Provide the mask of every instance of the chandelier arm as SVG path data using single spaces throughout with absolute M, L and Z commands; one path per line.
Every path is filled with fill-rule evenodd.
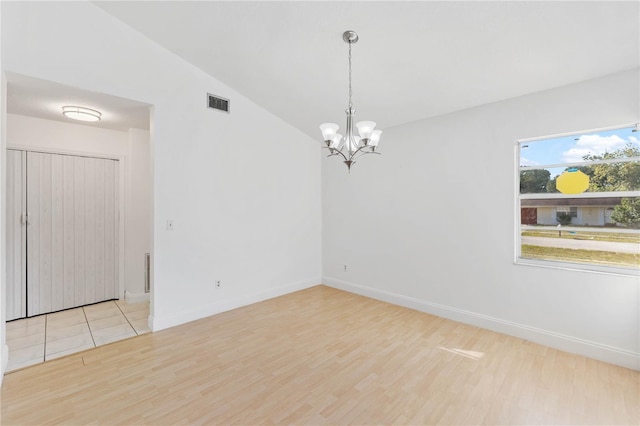
M 373 150 L 373 147 L 369 145 L 364 145 L 360 147 L 355 151 L 354 151 L 350 158 L 354 160 L 366 154 L 376 154 L 381 155 L 381 153 Z M 369 151 L 362 151 L 366 148 L 372 149 Z M 355 157 L 356 153 L 357 154 L 359 153 L 358 157 Z
M 340 150 L 333 148 L 332 151 L 327 157 L 338 155 L 342 156 L 346 162 L 348 159 Z M 332 150 L 328 147 L 322 147 L 328 149 Z
M 351 158 L 352 158 L 357 154 L 360 152 L 360 156 L 366 154 L 371 152 L 366 151 L 362 151 L 363 149 L 368 148 L 370 149 L 371 147 L 372 146 L 364 145 L 360 147 L 355 151 L 351 154 Z M 371 153 L 373 152 L 372 150 Z

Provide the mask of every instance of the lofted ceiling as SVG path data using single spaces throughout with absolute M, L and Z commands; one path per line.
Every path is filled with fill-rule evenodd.
M 425 1 L 421 2 L 379 1 L 370 2 L 244 1 L 128 1 L 124 2 L 95 2 L 99 7 L 315 138 L 320 138 L 319 124 L 330 120 L 344 126 L 347 101 L 347 44 L 342 41 L 342 33 L 348 29 L 357 31 L 361 39 L 353 47 L 353 99 L 358 119 L 374 120 L 383 128 L 582 81 L 638 67 L 640 63 L 640 2 L 584 1 L 467 1 Z
M 331 121 L 344 126 L 348 92 L 347 71 L 347 45 L 342 40 L 342 33 L 348 29 L 357 31 L 361 40 L 353 46 L 353 97 L 357 120 L 374 120 L 382 130 L 388 127 L 640 67 L 640 2 L 634 1 L 421 1 L 313 1 L 94 1 L 95 5 L 216 78 L 307 134 L 319 139 L 318 124 Z M 38 100 L 28 81 L 9 80 L 8 111 L 16 109 L 17 98 L 30 98 L 19 108 L 26 116 Z M 46 94 L 45 86 L 40 86 L 39 93 Z

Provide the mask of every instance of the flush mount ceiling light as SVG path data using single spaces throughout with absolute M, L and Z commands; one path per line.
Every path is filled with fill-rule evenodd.
M 101 112 L 88 108 L 76 106 L 63 106 L 62 111 L 63 115 L 71 119 L 90 122 L 95 122 L 101 120 Z
M 351 30 L 343 32 L 343 39 L 349 46 L 348 56 L 349 70 L 349 98 L 348 107 L 345 111 L 347 115 L 346 136 L 337 133 L 339 126 L 333 123 L 325 123 L 320 126 L 326 147 L 330 152 L 329 156 L 341 156 L 350 171 L 350 167 L 355 163 L 355 159 L 366 154 L 380 154 L 376 151 L 382 131 L 380 130 L 375 130 L 376 123 L 372 121 L 363 121 L 356 123 L 359 135 L 358 137 L 353 134 L 353 117 L 355 113 L 352 102 L 352 56 L 351 52 L 353 44 L 357 42 L 359 38 L 356 32 Z

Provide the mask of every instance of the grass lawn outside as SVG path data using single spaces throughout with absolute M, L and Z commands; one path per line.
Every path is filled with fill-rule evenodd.
M 522 236 L 557 238 L 568 239 L 588 240 L 599 241 L 617 242 L 634 243 L 640 243 L 640 234 L 608 232 L 589 232 L 589 230 L 581 231 L 572 231 L 562 230 L 560 238 L 558 230 L 526 230 L 521 233 Z
M 623 267 L 640 268 L 640 254 L 622 253 L 603 251 L 559 248 L 530 245 L 521 245 L 521 258 L 528 258 L 546 260 L 574 262 L 580 263 L 604 265 Z M 612 240 L 602 240 L 606 242 Z M 627 243 L 632 241 L 623 241 Z

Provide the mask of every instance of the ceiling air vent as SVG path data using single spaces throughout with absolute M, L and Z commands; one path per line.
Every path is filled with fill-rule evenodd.
M 208 107 L 214 109 L 226 112 L 229 112 L 229 100 L 215 95 L 209 94 L 207 94 L 208 102 Z

